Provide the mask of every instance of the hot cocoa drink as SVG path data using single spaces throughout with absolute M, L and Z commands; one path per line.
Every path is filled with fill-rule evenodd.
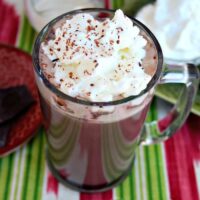
M 61 17 L 59 20 L 52 22 L 51 27 L 46 27 L 48 31 L 41 42 L 39 49 L 39 62 L 41 71 L 47 84 L 51 85 L 52 90 L 48 90 L 39 78 L 37 82 L 40 92 L 43 111 L 45 119 L 45 125 L 47 129 L 47 138 L 48 148 L 47 153 L 49 165 L 55 176 L 65 184 L 84 191 L 92 191 L 104 189 L 114 185 L 124 178 L 127 174 L 132 165 L 134 158 L 134 152 L 140 140 L 142 126 L 144 122 L 149 105 L 153 95 L 153 88 L 146 90 L 155 73 L 158 60 L 157 52 L 153 42 L 147 34 L 129 18 L 124 15 L 119 9 L 113 17 L 95 13 L 78 13 Z

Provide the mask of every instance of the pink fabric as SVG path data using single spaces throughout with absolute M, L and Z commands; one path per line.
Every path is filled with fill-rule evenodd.
M 165 145 L 167 164 L 168 173 L 171 198 L 174 200 L 199 200 L 197 185 L 195 176 L 194 165 L 194 161 L 195 159 L 200 161 L 200 152 L 199 148 L 200 142 L 200 118 L 194 115 L 191 115 L 183 126 L 173 137 L 166 141 Z
M 113 200 L 113 197 L 112 190 L 108 190 L 110 191 L 100 193 L 90 194 L 85 193 L 81 193 L 80 198 L 80 200 Z
M 0 24 L 1 28 L 0 35 L 0 42 L 1 42 L 13 45 L 15 44 L 17 37 L 18 30 L 19 28 L 19 20 L 20 22 L 19 16 L 18 16 L 14 7 L 15 6 L 9 5 L 2 0 L 0 0 Z
M 47 191 L 46 189 L 47 193 L 51 193 L 51 192 L 55 194 L 57 197 L 58 193 L 58 184 L 59 184 L 55 177 L 50 173 L 48 174 L 47 185 Z
M 110 0 L 104 0 L 104 5 L 106 9 L 110 9 L 111 8 L 111 4 L 110 6 L 111 2 Z

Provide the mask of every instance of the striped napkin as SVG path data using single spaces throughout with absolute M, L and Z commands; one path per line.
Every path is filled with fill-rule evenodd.
M 62 185 L 53 177 L 48 168 L 45 159 L 45 134 L 43 128 L 39 130 L 35 138 L 15 152 L 6 157 L 0 159 L 0 200 L 196 200 L 200 199 L 200 118 L 192 114 L 187 121 L 177 134 L 166 142 L 161 144 L 142 147 L 139 147 L 136 153 L 136 159 L 135 164 L 130 174 L 122 184 L 115 188 L 106 192 L 93 194 L 80 193 L 70 190 Z M 24 14 L 23 9 L 19 7 L 20 0 L 0 0 L 0 42 L 7 43 L 18 47 L 31 54 L 33 42 L 36 36 L 36 33 L 30 24 L 27 18 Z M 154 99 L 148 115 L 147 120 L 152 120 L 157 118 L 157 99 Z M 107 7 L 115 4 L 116 2 L 105 1 Z M 117 1 L 119 6 L 121 1 Z

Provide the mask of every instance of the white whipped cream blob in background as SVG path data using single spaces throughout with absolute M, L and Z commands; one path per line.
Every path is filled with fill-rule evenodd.
M 108 19 L 102 22 L 98 21 L 88 14 L 78 14 L 68 21 L 61 27 L 56 29 L 55 34 L 55 39 L 41 45 L 45 55 L 51 60 L 57 59 L 54 68 L 51 69 L 54 76 L 54 82 L 59 85 L 62 92 L 74 97 L 78 97 L 92 101 L 110 101 L 138 94 L 145 89 L 152 76 L 145 73 L 141 65 L 142 61 L 146 54 L 145 49 L 147 42 L 140 34 L 140 31 L 138 27 L 134 26 L 131 20 L 125 16 L 121 10 L 117 10 L 113 19 L 112 20 Z
M 54 18 L 62 14 L 70 11 L 75 9 L 97 7 L 104 7 L 104 4 L 102 0 L 73 0 L 75 1 L 69 0 L 24 0 L 25 7 L 26 13 L 30 21 L 33 26 L 38 32 L 50 21 Z M 14 1 L 12 0 L 6 0 L 9 1 Z M 21 1 L 23 0 L 19 0 L 17 1 Z
M 195 58 L 200 57 L 200 32 L 199 34 L 200 26 L 200 0 L 157 0 L 155 4 L 151 4 L 146 6 L 138 12 L 137 18 L 145 24 L 155 35 L 159 41 L 161 45 L 164 55 L 164 57 L 173 59 L 184 60 L 190 60 Z

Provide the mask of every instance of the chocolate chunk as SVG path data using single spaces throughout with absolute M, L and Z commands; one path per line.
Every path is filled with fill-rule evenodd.
M 10 123 L 3 123 L 5 124 L 1 124 L 0 127 L 0 148 L 4 147 L 7 143 L 7 141 L 10 129 L 11 128 Z
M 0 89 L 0 125 L 12 119 L 24 111 L 31 105 L 34 103 L 34 99 L 33 98 L 26 87 L 27 86 L 16 86 L 18 87 L 13 87 L 4 89 Z

